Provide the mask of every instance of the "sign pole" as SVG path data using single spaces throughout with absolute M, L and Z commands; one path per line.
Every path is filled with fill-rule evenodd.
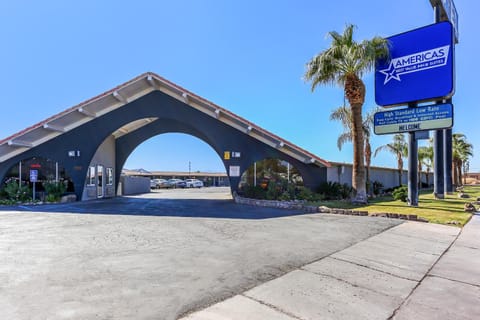
M 450 21 L 453 27 L 452 42 L 452 63 L 455 64 L 454 47 L 459 38 L 458 31 L 458 14 L 453 0 L 429 0 L 434 10 L 434 22 L 438 23 L 442 21 Z M 454 190 L 453 188 L 452 169 L 452 128 L 443 129 L 443 163 L 444 193 L 448 194 L 452 194 Z M 452 104 L 452 98 L 447 99 L 447 103 Z
M 443 161 L 444 150 L 443 139 L 443 130 L 435 130 L 434 133 L 434 195 L 436 199 L 444 199 L 444 175 L 443 168 L 444 170 Z
M 434 195 L 436 199 L 444 199 L 444 192 L 445 194 L 444 185 L 444 143 L 443 130 L 435 130 L 434 133 Z M 439 4 L 436 4 L 434 8 L 434 22 L 438 24 L 441 20 L 441 9 Z M 436 104 L 442 103 L 442 101 L 436 101 Z
M 453 194 L 453 182 L 452 173 L 452 152 L 453 154 L 452 147 L 452 129 L 443 129 L 444 137 L 444 144 L 445 148 L 444 157 L 444 161 L 445 169 L 444 167 L 445 175 L 445 179 L 444 186 L 446 194 Z
M 415 132 L 408 132 L 409 139 L 408 148 L 408 202 L 409 206 L 418 207 L 418 142 L 415 136 Z M 417 103 L 409 103 L 408 108 L 416 108 Z

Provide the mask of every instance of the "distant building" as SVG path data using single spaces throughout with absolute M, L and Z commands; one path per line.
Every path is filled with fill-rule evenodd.
M 164 171 L 149 171 L 142 169 L 136 169 L 132 170 L 128 169 L 122 169 L 122 175 L 128 176 L 147 177 L 151 179 L 170 179 L 175 178 L 182 179 L 195 178 L 201 180 L 205 186 L 229 186 L 229 181 L 228 177 L 226 173 L 204 172 L 186 172 Z

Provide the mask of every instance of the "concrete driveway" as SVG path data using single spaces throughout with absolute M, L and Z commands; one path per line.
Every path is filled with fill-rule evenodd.
M 360 242 L 401 223 L 394 219 L 314 214 L 305 215 L 300 212 L 237 205 L 228 199 L 228 189 L 206 189 L 194 190 L 161 191 L 146 195 L 63 205 L 10 208 L 0 212 L 0 310 L 4 319 L 175 319 L 193 310 L 197 310 L 242 292 Z

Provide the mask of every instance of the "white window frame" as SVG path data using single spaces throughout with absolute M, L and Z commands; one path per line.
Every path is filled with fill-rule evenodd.
M 106 170 L 106 181 L 108 186 L 112 186 L 114 181 L 113 172 L 113 168 L 111 167 L 107 167 Z
M 96 166 L 91 166 L 88 168 L 87 177 L 87 186 L 96 186 Z

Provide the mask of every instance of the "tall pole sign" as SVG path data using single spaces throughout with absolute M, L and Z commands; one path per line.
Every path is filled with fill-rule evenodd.
M 375 73 L 375 99 L 377 104 L 386 107 L 408 105 L 408 108 L 394 109 L 389 112 L 377 112 L 374 117 L 374 133 L 379 134 L 409 132 L 409 154 L 408 158 L 409 180 L 408 185 L 409 205 L 418 207 L 418 187 L 416 179 L 418 171 L 417 139 L 415 135 L 415 131 L 444 129 L 453 126 L 453 105 L 444 103 L 441 107 L 426 106 L 418 107 L 418 103 L 434 102 L 439 100 L 448 99 L 453 95 L 455 90 L 454 75 L 453 25 L 447 21 L 426 26 L 387 38 L 390 44 L 390 59 L 377 61 Z
M 384 107 L 388 106 L 405 105 L 411 102 L 423 102 L 449 98 L 454 94 L 453 59 L 454 50 L 452 40 L 453 29 L 451 23 L 447 21 L 420 28 L 387 38 L 391 46 L 390 52 L 391 56 L 390 60 L 379 61 L 375 74 L 375 99 L 377 104 Z
M 452 172 L 452 129 L 438 130 L 434 132 L 434 149 L 442 154 L 434 154 L 435 160 L 438 165 L 435 166 L 434 175 L 434 192 L 436 197 L 439 198 L 443 197 L 444 193 L 453 193 Z M 444 21 L 451 21 L 454 31 L 453 36 L 455 44 L 459 42 L 459 31 L 458 14 L 453 0 L 430 0 L 431 5 L 434 10 L 434 21 L 437 23 Z M 448 103 L 452 103 L 451 98 L 446 101 Z M 437 102 L 442 104 L 442 101 Z

